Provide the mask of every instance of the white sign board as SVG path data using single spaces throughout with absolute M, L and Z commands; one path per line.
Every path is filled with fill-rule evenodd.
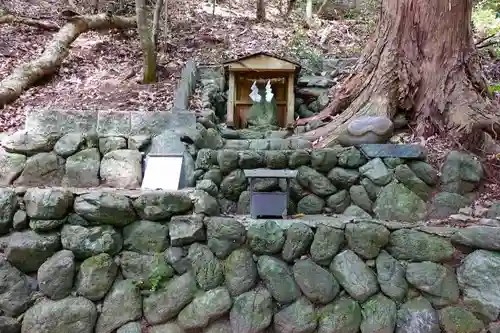
M 141 188 L 144 189 L 155 190 L 159 189 L 164 190 L 179 190 L 179 182 L 181 175 L 183 156 L 156 156 L 146 156 L 144 177 Z

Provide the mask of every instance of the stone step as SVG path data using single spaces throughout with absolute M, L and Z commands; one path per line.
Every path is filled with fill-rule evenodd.
M 220 131 L 221 136 L 225 139 L 246 139 L 248 140 L 253 139 L 276 138 L 285 138 L 291 134 L 287 131 L 272 130 L 268 131 L 258 131 L 250 129 L 237 129 L 221 128 Z
M 80 132 L 84 133 L 95 132 L 101 136 L 118 136 L 147 135 L 154 136 L 159 134 L 166 130 L 178 130 L 188 127 L 194 127 L 196 123 L 195 114 L 189 111 L 177 112 L 173 113 L 169 111 L 120 111 L 108 110 L 104 111 L 90 110 L 72 110 L 50 109 L 33 109 L 26 112 L 26 118 L 25 129 L 28 133 L 45 135 L 50 134 L 58 134 L 62 135 L 72 132 Z
M 279 138 L 271 138 L 269 139 L 262 139 L 240 140 L 235 139 L 233 140 L 226 140 L 223 147 L 224 149 L 241 150 L 289 150 L 304 149 L 308 149 L 312 148 L 312 143 L 309 141 L 304 139 L 294 138 L 281 139 Z

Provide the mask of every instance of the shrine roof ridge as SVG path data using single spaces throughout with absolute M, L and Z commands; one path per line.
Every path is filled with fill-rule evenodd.
M 296 66 L 297 66 L 297 71 L 300 71 L 301 67 L 300 63 L 289 58 L 263 51 L 258 51 L 260 52 L 256 52 L 248 54 L 247 55 L 236 58 L 230 59 L 223 62 L 221 63 L 225 66 L 232 63 L 241 61 L 250 58 L 260 56 L 265 56 L 275 58 L 292 64 Z

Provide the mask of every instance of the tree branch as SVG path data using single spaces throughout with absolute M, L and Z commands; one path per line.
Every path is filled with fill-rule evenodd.
M 492 34 L 486 37 L 481 39 L 474 44 L 477 46 L 480 44 L 481 44 L 486 41 L 496 36 L 498 34 L 494 33 L 496 34 Z
M 477 46 L 478 49 L 484 48 L 498 44 L 500 44 L 500 41 L 494 41 L 481 45 Z
M 96 15 L 89 15 L 77 16 L 69 18 L 67 23 L 56 33 L 51 41 L 46 46 L 44 51 L 40 57 L 29 62 L 21 65 L 14 69 L 12 73 L 3 79 L 0 83 L 0 108 L 16 99 L 26 90 L 43 77 L 49 76 L 56 72 L 69 53 L 71 43 L 81 34 L 91 30 L 100 31 L 98 30 L 121 29 L 128 29 L 136 27 L 136 18 L 132 18 L 116 16 L 109 16 L 105 14 L 100 14 Z

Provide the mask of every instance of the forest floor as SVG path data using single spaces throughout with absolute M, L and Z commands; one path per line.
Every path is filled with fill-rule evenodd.
M 227 0 L 217 3 L 213 12 L 212 1 L 186 0 L 169 3 L 169 34 L 161 36 L 158 57 L 158 83 L 148 85 L 140 84 L 142 56 L 136 30 L 121 32 L 91 32 L 83 34 L 73 43 L 69 54 L 56 74 L 27 91 L 17 100 L 0 111 L 0 132 L 11 131 L 23 126 L 25 111 L 30 108 L 149 110 L 168 110 L 171 104 L 174 90 L 182 68 L 190 57 L 203 64 L 214 64 L 253 52 L 264 51 L 294 58 L 308 58 L 308 62 L 317 62 L 325 58 L 358 56 L 376 24 L 377 12 L 374 8 L 369 8 L 360 15 L 327 20 L 315 17 L 311 26 L 305 27 L 302 17 L 304 1 L 297 1 L 299 7 L 288 17 L 280 13 L 278 0 L 266 1 L 267 22 L 255 22 L 255 3 L 242 0 Z M 16 67 L 39 56 L 54 33 L 25 25 L 0 24 L 0 81 Z M 2 0 L 0 7 L 23 16 L 48 20 L 62 24 L 59 13 L 68 7 L 60 0 Z M 499 156 L 485 156 L 483 161 L 488 172 L 488 180 L 479 194 L 476 204 L 487 205 L 489 201 L 500 198 L 500 173 Z M 425 142 L 432 164 L 439 165 L 454 143 L 442 138 L 431 138 Z M 494 61 L 484 51 L 483 66 L 487 79 L 493 84 L 500 84 L 500 54 Z M 78 8 L 72 8 L 81 13 L 89 13 L 87 4 L 76 2 Z M 129 15 L 134 15 L 133 0 L 118 0 L 132 4 Z M 413 142 L 419 140 L 409 135 L 408 141 Z M 105 3 L 101 11 L 109 9 Z
M 326 56 L 344 56 L 359 52 L 368 35 L 366 25 L 359 20 L 327 21 L 317 20 L 314 28 L 304 30 L 301 16 L 294 12 L 287 20 L 272 3 L 267 5 L 267 22 L 259 23 L 254 20 L 253 2 L 231 0 L 231 10 L 225 2 L 215 7 L 215 15 L 212 15 L 212 3 L 189 0 L 180 2 L 172 2 L 170 13 L 170 30 L 168 36 L 161 36 L 158 57 L 158 83 L 149 85 L 140 84 L 142 56 L 136 30 L 103 33 L 91 32 L 83 34 L 73 43 L 69 55 L 55 75 L 27 91 L 16 101 L 0 112 L 0 132 L 17 128 L 23 124 L 26 108 L 46 107 L 66 109 L 165 110 L 170 106 L 174 89 L 182 67 L 189 58 L 194 58 L 198 63 L 213 64 L 250 53 L 263 50 L 282 55 L 289 55 L 296 49 L 317 61 Z M 0 80 L 5 77 L 17 66 L 40 55 L 54 33 L 23 25 L 2 24 L 0 28 Z M 30 17 L 47 19 L 58 22 L 59 13 L 68 6 L 60 6 L 61 0 L 32 1 L 28 0 L 4 0 L 5 6 L 8 10 Z M 319 45 L 320 38 L 328 25 L 336 25 L 324 45 Z

